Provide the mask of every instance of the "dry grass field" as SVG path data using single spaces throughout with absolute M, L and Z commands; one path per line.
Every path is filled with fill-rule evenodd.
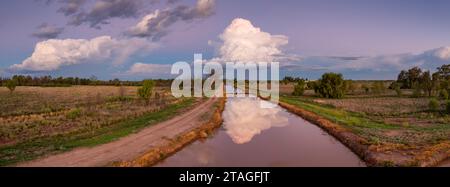
M 180 109 L 191 105 L 193 99 L 178 99 L 171 96 L 169 88 L 158 87 L 154 89 L 154 94 L 148 103 L 139 98 L 136 93 L 138 87 L 92 86 L 74 86 L 70 87 L 18 87 L 12 94 L 5 88 L 0 88 L 0 164 L 3 165 L 29 159 L 52 152 L 61 151 L 82 145 L 92 145 L 112 140 L 131 132 L 138 128 L 164 119 L 175 114 Z M 133 126 L 128 121 L 137 120 L 143 117 L 148 117 L 147 121 L 137 121 Z
M 450 115 L 445 113 L 445 101 L 439 100 L 440 107 L 436 110 L 430 110 L 429 103 L 431 98 L 427 97 L 420 97 L 416 98 L 411 96 L 411 91 L 405 89 L 402 96 L 397 96 L 393 90 L 388 90 L 378 94 L 368 93 L 363 90 L 357 90 L 353 93 L 349 93 L 342 99 L 327 99 L 316 97 L 313 90 L 307 90 L 303 96 L 297 97 L 291 96 L 294 84 L 280 86 L 282 101 L 315 113 L 331 121 L 341 125 L 363 139 L 366 140 L 373 150 L 380 151 L 376 154 L 386 157 L 386 165 L 396 165 L 404 161 L 403 165 L 415 165 L 418 158 L 431 157 L 435 156 L 434 152 L 444 153 L 449 152 L 450 130 Z M 406 163 L 405 158 L 415 158 Z M 427 156 L 422 156 L 424 152 L 427 152 Z

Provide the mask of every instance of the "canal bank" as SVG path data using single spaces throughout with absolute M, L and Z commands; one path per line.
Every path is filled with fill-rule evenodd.
M 158 167 L 166 167 L 179 166 L 183 167 L 226 166 L 230 167 L 249 166 L 284 166 L 289 167 L 300 166 L 316 166 L 320 167 L 325 166 L 365 166 L 365 163 L 355 154 L 335 138 L 320 128 L 276 105 L 271 108 L 261 108 L 261 105 L 274 105 L 257 97 L 228 97 L 223 114 L 223 125 L 213 135 L 206 139 L 200 141 L 196 141 L 155 165 Z

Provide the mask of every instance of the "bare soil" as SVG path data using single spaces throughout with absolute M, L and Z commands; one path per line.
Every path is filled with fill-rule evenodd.
M 120 162 L 132 160 L 144 154 L 149 150 L 160 145 L 168 143 L 171 139 L 176 137 L 180 134 L 187 132 L 203 124 L 208 119 L 204 119 L 204 113 L 213 112 L 212 108 L 218 99 L 216 98 L 211 98 L 192 109 L 176 117 L 144 129 L 136 133 L 120 139 L 116 141 L 90 148 L 79 148 L 65 153 L 54 155 L 28 162 L 20 164 L 17 166 L 34 167 L 39 167 L 43 166 L 48 167 L 58 167 L 60 166 L 67 167 L 76 166 L 74 167 L 91 166 L 105 166 L 115 162 Z

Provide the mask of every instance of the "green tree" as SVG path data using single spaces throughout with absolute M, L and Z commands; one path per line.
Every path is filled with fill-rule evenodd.
M 145 100 L 148 105 L 148 103 L 150 98 L 152 94 L 153 89 L 155 85 L 155 82 L 152 80 L 145 80 L 143 81 L 143 85 L 142 87 L 138 89 L 138 94 L 141 98 Z
M 11 94 L 15 89 L 18 83 L 17 82 L 15 79 L 13 79 L 6 81 L 5 87 L 6 86 L 10 91 Z
M 433 81 L 431 76 L 430 71 L 424 71 L 420 76 L 419 82 L 420 86 L 424 93 L 427 93 L 430 98 L 432 95 L 433 88 L 434 86 Z
M 402 88 L 406 88 L 409 89 L 413 87 L 415 83 L 419 82 L 420 77 L 422 73 L 422 70 L 418 67 L 414 67 L 406 71 L 404 70 L 399 73 L 397 81 L 402 84 Z
M 432 111 L 437 111 L 439 109 L 440 105 L 439 101 L 437 99 L 433 98 L 431 98 L 429 102 L 429 109 Z
M 439 97 L 444 100 L 447 100 L 449 97 L 447 90 L 443 89 L 442 88 L 439 92 Z
M 291 94 L 295 96 L 300 96 L 304 94 L 305 89 L 306 85 L 306 81 L 303 79 L 299 79 L 301 80 L 297 81 L 297 83 L 294 88 L 294 92 Z
M 345 93 L 345 87 L 344 80 L 342 74 L 332 73 L 327 73 L 323 74 L 321 79 L 318 80 L 318 84 L 315 88 L 315 92 L 321 97 L 328 98 L 340 98 L 344 97 Z

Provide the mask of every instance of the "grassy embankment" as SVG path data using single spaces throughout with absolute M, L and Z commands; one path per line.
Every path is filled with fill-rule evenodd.
M 320 126 L 336 137 L 342 142 L 348 146 L 356 153 L 364 159 L 369 165 L 376 166 L 425 166 L 434 165 L 448 157 L 450 145 L 449 140 L 450 125 L 443 123 L 437 123 L 430 125 L 424 125 L 419 123 L 405 124 L 401 125 L 387 123 L 378 116 L 374 117 L 373 115 L 359 112 L 354 112 L 338 108 L 332 105 L 319 103 L 310 98 L 304 97 L 282 96 L 280 105 L 295 113 Z

